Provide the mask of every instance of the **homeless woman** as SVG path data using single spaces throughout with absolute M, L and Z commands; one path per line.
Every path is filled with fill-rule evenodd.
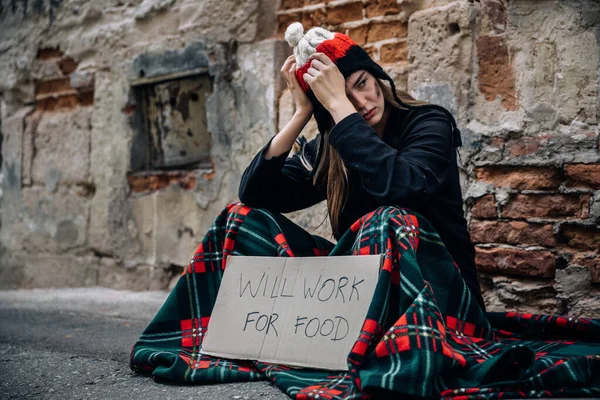
M 474 261 L 474 247 L 470 239 L 464 214 L 455 149 L 460 143 L 460 134 L 451 115 L 444 108 L 418 102 L 405 93 L 397 93 L 393 81 L 367 53 L 346 36 L 315 27 L 303 36 L 301 23 L 294 23 L 287 29 L 286 38 L 294 48 L 294 55 L 288 58 L 281 71 L 294 99 L 296 112 L 284 128 L 259 152 L 245 172 L 240 187 L 239 196 L 244 205 L 276 212 L 289 212 L 306 208 L 326 199 L 333 234 L 338 241 L 362 216 L 378 209 L 378 213 L 394 214 L 393 208 L 408 209 L 418 213 L 432 224 L 446 248 L 456 263 L 475 301 L 484 309 Z M 300 154 L 287 158 L 292 146 L 313 113 L 321 134 L 305 146 Z M 374 235 L 380 227 L 371 225 Z
M 589 343 L 600 335 L 600 321 L 513 313 L 485 313 L 474 262 L 474 252 L 463 213 L 456 154 L 461 139 L 453 117 L 441 107 L 421 103 L 395 90 L 394 81 L 348 36 L 314 27 L 305 34 L 299 22 L 289 26 L 285 37 L 294 48 L 294 55 L 283 64 L 282 73 L 294 97 L 296 112 L 287 125 L 264 146 L 244 173 L 239 192 L 241 203 L 230 204 L 215 220 L 163 307 L 133 347 L 130 364 L 134 370 L 151 372 L 156 379 L 182 383 L 217 383 L 268 379 L 295 399 L 355 399 L 390 393 L 405 398 L 459 398 L 538 397 L 600 395 L 600 355 L 599 345 Z M 292 257 L 359 255 L 383 254 L 383 263 L 365 321 L 347 359 L 348 370 L 339 372 L 292 368 L 264 362 L 232 360 L 202 354 L 202 342 L 208 326 L 228 255 Z M 311 234 L 280 214 L 309 207 L 326 199 L 336 244 Z M 289 159 L 288 152 L 312 114 L 321 133 Z M 553 339 L 575 333 L 580 343 L 574 347 Z

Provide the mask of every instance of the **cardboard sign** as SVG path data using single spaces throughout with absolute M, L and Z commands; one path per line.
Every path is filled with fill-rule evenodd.
M 229 257 L 201 351 L 206 354 L 234 359 L 249 359 L 285 365 L 347 371 L 347 357 L 359 335 L 377 283 L 382 255 L 363 256 L 313 257 L 256 257 L 234 256 Z

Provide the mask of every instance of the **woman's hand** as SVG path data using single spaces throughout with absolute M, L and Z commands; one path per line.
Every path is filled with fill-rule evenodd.
M 296 112 L 304 116 L 311 116 L 313 111 L 313 105 L 298 82 L 295 74 L 296 70 L 295 56 L 291 55 L 285 61 L 280 71 L 292 95 Z
M 329 112 L 337 123 L 346 116 L 356 111 L 346 94 L 345 83 L 345 79 L 333 61 L 328 56 L 323 53 L 315 53 L 310 56 L 309 61 L 311 65 L 303 77 L 306 83 L 308 83 L 317 99 Z

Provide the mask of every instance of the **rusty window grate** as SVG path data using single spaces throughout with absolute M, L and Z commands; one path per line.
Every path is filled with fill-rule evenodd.
M 132 170 L 155 170 L 210 167 L 211 137 L 207 127 L 205 100 L 212 91 L 209 75 L 205 74 L 177 79 L 165 80 L 157 82 L 148 82 L 136 87 L 136 102 L 141 108 L 139 124 L 142 132 L 138 132 L 138 139 L 134 139 L 132 155 Z

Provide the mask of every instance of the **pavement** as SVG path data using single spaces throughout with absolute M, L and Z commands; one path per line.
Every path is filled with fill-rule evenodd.
M 242 400 L 257 399 L 278 400 L 290 398 L 268 382 L 238 383 L 215 385 L 170 385 L 153 382 L 151 376 L 131 371 L 128 364 L 131 347 L 167 298 L 168 292 L 135 292 L 119 291 L 101 288 L 83 289 L 51 289 L 0 291 L 0 399 L 111 399 L 120 400 L 147 399 L 151 400 L 184 399 L 225 399 Z
M 131 347 L 167 298 L 168 292 L 137 292 L 119 291 L 102 288 L 81 289 L 51 289 L 0 291 L 0 399 L 92 399 L 133 400 L 137 399 L 160 400 L 183 399 L 248 400 L 252 399 L 281 400 L 290 398 L 268 382 L 238 383 L 215 385 L 171 385 L 154 382 L 151 376 L 131 371 L 128 364 Z

